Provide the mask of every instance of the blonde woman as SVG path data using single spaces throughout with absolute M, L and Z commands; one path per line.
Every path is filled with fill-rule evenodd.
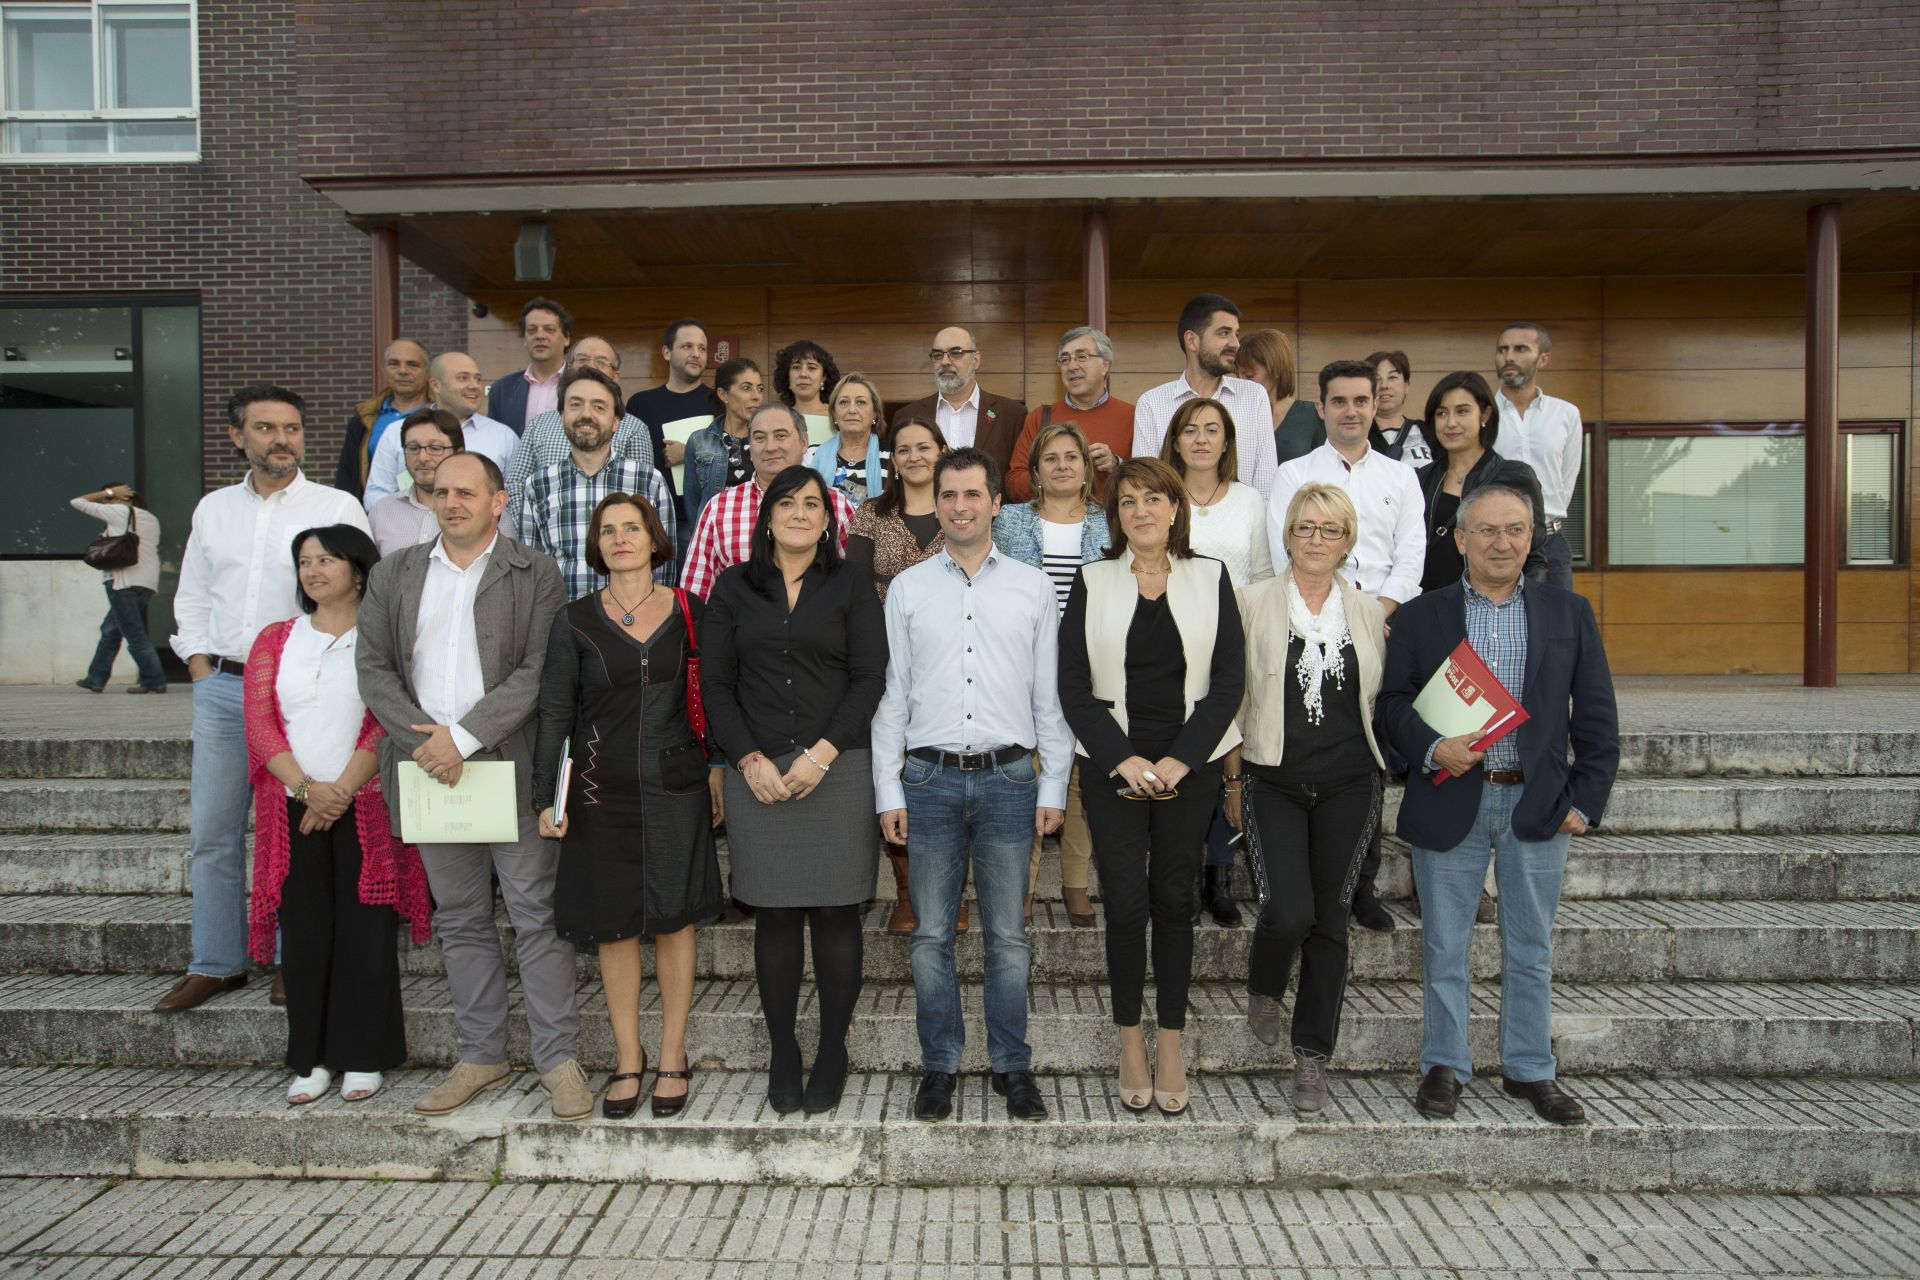
M 840 491 L 856 508 L 869 498 L 878 496 L 885 488 L 884 466 L 890 455 L 882 448 L 877 429 L 883 401 L 874 382 L 865 375 L 857 372 L 844 375 L 830 393 L 828 404 L 833 436 L 809 449 L 803 461 L 821 475 L 829 487 Z

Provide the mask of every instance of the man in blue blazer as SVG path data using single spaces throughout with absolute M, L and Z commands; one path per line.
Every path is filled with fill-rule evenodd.
M 1409 601 L 1392 617 L 1377 713 L 1383 731 L 1413 767 L 1398 816 L 1397 832 L 1411 844 L 1424 925 L 1425 1029 L 1415 1107 L 1427 1116 L 1451 1117 L 1472 1067 L 1468 1043 L 1468 948 L 1489 854 L 1494 854 L 1502 954 L 1500 1036 L 1503 1087 L 1555 1124 L 1584 1124 L 1584 1108 L 1557 1086 L 1551 1042 L 1551 939 L 1570 835 L 1584 833 L 1601 820 L 1619 764 L 1618 720 L 1611 678 L 1593 610 L 1583 596 L 1523 577 L 1536 517 L 1527 494 L 1491 482 L 1470 492 L 1461 504 L 1454 533 L 1468 566 L 1463 580 Z M 1474 734 L 1445 738 L 1425 723 L 1413 703 L 1463 639 L 1531 717 L 1483 754 L 1470 749 Z M 1453 775 L 1435 786 L 1439 771 Z
M 524 369 L 500 376 L 489 386 L 487 416 L 506 424 L 521 437 L 540 414 L 558 410 L 558 385 L 567 365 L 567 352 L 572 343 L 572 318 L 565 308 L 551 299 L 537 297 L 524 304 L 520 312 L 521 336 L 530 361 Z

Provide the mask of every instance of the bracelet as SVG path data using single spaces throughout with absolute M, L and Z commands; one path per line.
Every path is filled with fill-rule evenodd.
M 1249 780 L 1249 775 L 1243 772 L 1238 774 L 1227 774 L 1223 776 L 1223 781 L 1227 783 L 1244 783 Z
M 824 774 L 830 770 L 830 765 L 823 763 L 816 758 L 808 747 L 803 747 L 801 750 L 802 755 L 817 767 Z
M 312 777 L 303 775 L 302 779 L 293 789 L 293 799 L 305 805 L 312 785 L 316 782 Z

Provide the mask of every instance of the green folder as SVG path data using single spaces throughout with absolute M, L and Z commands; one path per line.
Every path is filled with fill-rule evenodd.
M 476 844 L 515 843 L 519 837 L 514 764 L 510 761 L 466 761 L 458 784 L 449 787 L 433 779 L 411 760 L 398 764 L 399 801 L 402 839 L 408 844 Z

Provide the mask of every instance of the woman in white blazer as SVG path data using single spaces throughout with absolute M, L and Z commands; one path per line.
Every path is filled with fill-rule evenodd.
M 1243 638 L 1231 581 L 1221 562 L 1191 554 L 1188 503 L 1179 475 L 1157 458 L 1134 458 L 1114 471 L 1106 506 L 1113 541 L 1105 559 L 1082 567 L 1072 587 L 1060 629 L 1060 700 L 1076 741 L 1083 797 L 1105 902 L 1106 942 L 1113 1019 L 1120 1030 L 1119 1094 L 1123 1107 L 1142 1112 L 1151 1103 L 1168 1115 L 1184 1114 L 1191 1098 L 1180 1048 L 1192 963 L 1195 884 L 1225 756 L 1240 739 L 1232 721 L 1244 686 Z M 1155 1062 L 1149 1069 L 1141 1023 L 1149 922 L 1157 993 Z
M 1379 819 L 1384 762 L 1371 725 L 1384 655 L 1385 615 L 1376 598 L 1350 588 L 1338 571 L 1356 541 L 1358 516 L 1349 495 L 1335 485 L 1305 484 L 1291 498 L 1282 527 L 1291 564 L 1279 577 L 1251 585 L 1242 592 L 1247 677 L 1238 719 L 1243 738 L 1227 758 L 1227 818 L 1240 828 L 1250 798 L 1270 894 L 1255 926 L 1250 958 L 1248 1022 L 1255 1037 L 1271 1046 L 1280 1035 L 1280 1003 L 1297 956 L 1301 970 L 1290 1029 L 1295 1060 L 1293 1102 L 1297 1111 L 1316 1112 L 1327 1103 L 1327 1066 L 1335 1047 L 1348 966 L 1348 913 L 1363 856 Z

